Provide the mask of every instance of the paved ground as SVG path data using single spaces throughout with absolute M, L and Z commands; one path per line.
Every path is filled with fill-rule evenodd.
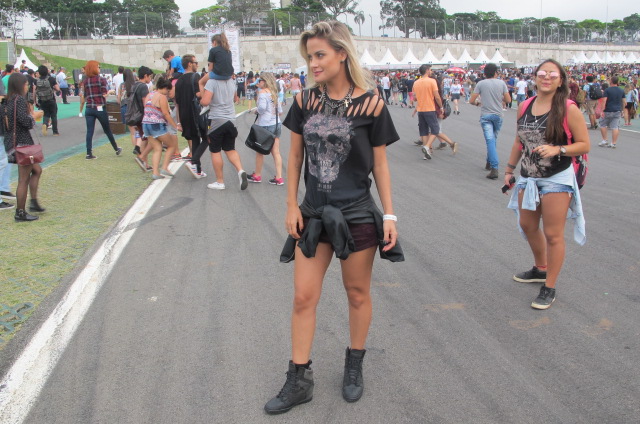
M 26 423 L 122 423 L 393 422 L 631 423 L 640 416 L 640 327 L 638 273 L 640 244 L 637 158 L 640 154 L 638 134 L 624 131 L 616 150 L 593 147 L 588 181 L 583 194 L 589 242 L 581 248 L 571 241 L 571 225 L 567 230 L 567 259 L 558 284 L 558 300 L 548 312 L 535 311 L 528 306 L 540 287 L 512 282 L 511 275 L 533 265 L 528 247 L 516 230 L 513 212 L 506 209 L 507 198 L 500 192 L 501 183 L 484 178 L 485 148 L 478 122 L 479 110 L 463 104 L 462 114 L 445 121 L 444 132 L 461 143 L 457 157 L 446 151 L 436 152 L 433 161 L 424 161 L 414 144 L 417 122 L 408 111 L 392 106 L 392 114 L 402 140 L 389 148 L 395 207 L 407 262 L 399 264 L 376 261 L 373 280 L 374 316 L 365 364 L 366 393 L 360 402 L 348 405 L 340 396 L 343 354 L 348 342 L 347 303 L 340 281 L 339 264 L 335 260 L 326 276 L 313 355 L 316 384 L 314 401 L 277 418 L 264 415 L 262 405 L 282 387 L 289 353 L 289 317 L 292 294 L 292 266 L 277 263 L 284 237 L 285 188 L 256 183 L 240 193 L 231 166 L 225 164 L 226 191 L 206 190 L 211 179 L 195 181 L 183 168 L 160 197 L 127 248 L 35 404 Z M 507 111 L 499 146 L 500 158 L 505 161 L 514 136 L 515 111 Z M 246 170 L 253 170 L 253 154 L 243 147 L 239 148 Z M 239 140 L 243 140 L 251 123 L 241 118 Z M 285 165 L 289 138 L 285 130 L 282 141 Z M 266 159 L 265 177 L 273 173 L 273 162 Z M 593 145 L 600 137 L 591 131 Z

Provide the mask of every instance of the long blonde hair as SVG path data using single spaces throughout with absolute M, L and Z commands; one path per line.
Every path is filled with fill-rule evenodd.
M 264 81 L 267 89 L 270 91 L 271 97 L 275 106 L 276 114 L 278 109 L 278 90 L 275 78 L 272 72 L 261 72 L 259 77 L 261 81 Z
M 230 51 L 230 46 L 227 38 L 224 32 L 221 32 L 221 33 L 213 35 L 211 39 L 212 43 L 215 43 L 222 48 L 227 51 Z
M 308 57 L 307 44 L 308 40 L 312 38 L 320 38 L 326 40 L 333 49 L 337 52 L 344 51 L 347 56 L 345 63 L 347 77 L 351 83 L 364 90 L 369 90 L 374 88 L 375 84 L 369 72 L 366 72 L 360 65 L 356 50 L 354 41 L 348 28 L 345 24 L 337 21 L 328 21 L 315 23 L 311 30 L 306 31 L 301 34 L 299 47 L 301 55 L 307 63 L 307 69 L 311 63 Z M 311 81 L 313 87 L 315 83 Z

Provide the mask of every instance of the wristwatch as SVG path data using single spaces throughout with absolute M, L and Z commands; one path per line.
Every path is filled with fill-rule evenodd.
M 566 148 L 564 146 L 560 146 L 560 154 L 558 155 L 563 156 L 567 155 L 566 154 Z

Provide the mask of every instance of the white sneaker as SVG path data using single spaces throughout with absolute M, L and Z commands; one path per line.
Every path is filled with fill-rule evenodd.
M 210 189 L 220 190 L 224 190 L 226 188 L 224 183 L 220 183 L 216 181 L 216 182 L 209 184 L 206 186 Z
M 197 174 L 196 178 L 199 179 L 207 177 L 207 174 L 206 173 L 202 171 L 201 173 Z
M 616 144 L 609 144 L 608 147 L 611 148 L 616 148 Z
M 238 176 L 241 190 L 245 190 L 247 188 L 248 184 L 248 180 L 246 172 L 243 170 L 242 170 L 238 172 Z
M 424 160 L 431 159 L 432 157 L 432 150 L 430 149 L 425 146 L 424 145 L 421 149 L 424 156 L 423 158 Z
M 186 162 L 185 163 L 185 167 L 186 166 L 194 178 L 198 179 L 199 178 L 196 165 L 192 164 L 192 163 L 188 161 Z
M 603 147 L 607 147 L 609 143 L 605 140 L 602 140 L 598 145 L 598 146 Z

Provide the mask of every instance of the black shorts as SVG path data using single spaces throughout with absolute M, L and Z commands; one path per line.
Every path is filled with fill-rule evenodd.
M 245 96 L 245 88 L 243 85 L 242 87 L 238 86 L 237 89 L 237 93 L 238 97 L 240 97 Z
M 419 132 L 420 136 L 428 136 L 429 134 L 438 135 L 440 132 L 440 128 L 436 113 L 434 110 L 429 112 L 418 112 L 418 120 Z
M 378 245 L 377 229 L 375 224 L 371 223 L 355 224 L 348 224 L 348 228 L 354 241 L 354 252 L 358 252 Z M 328 234 L 323 230 L 320 235 L 319 240 L 320 243 L 326 243 L 331 244 L 331 240 Z M 303 221 L 305 228 L 302 232 L 306 231 L 309 218 L 303 217 Z
M 235 150 L 235 140 L 238 135 L 237 127 L 230 121 L 227 122 L 210 133 L 208 134 L 209 140 L 209 150 L 213 153 L 218 153 L 222 150 L 227 151 Z

